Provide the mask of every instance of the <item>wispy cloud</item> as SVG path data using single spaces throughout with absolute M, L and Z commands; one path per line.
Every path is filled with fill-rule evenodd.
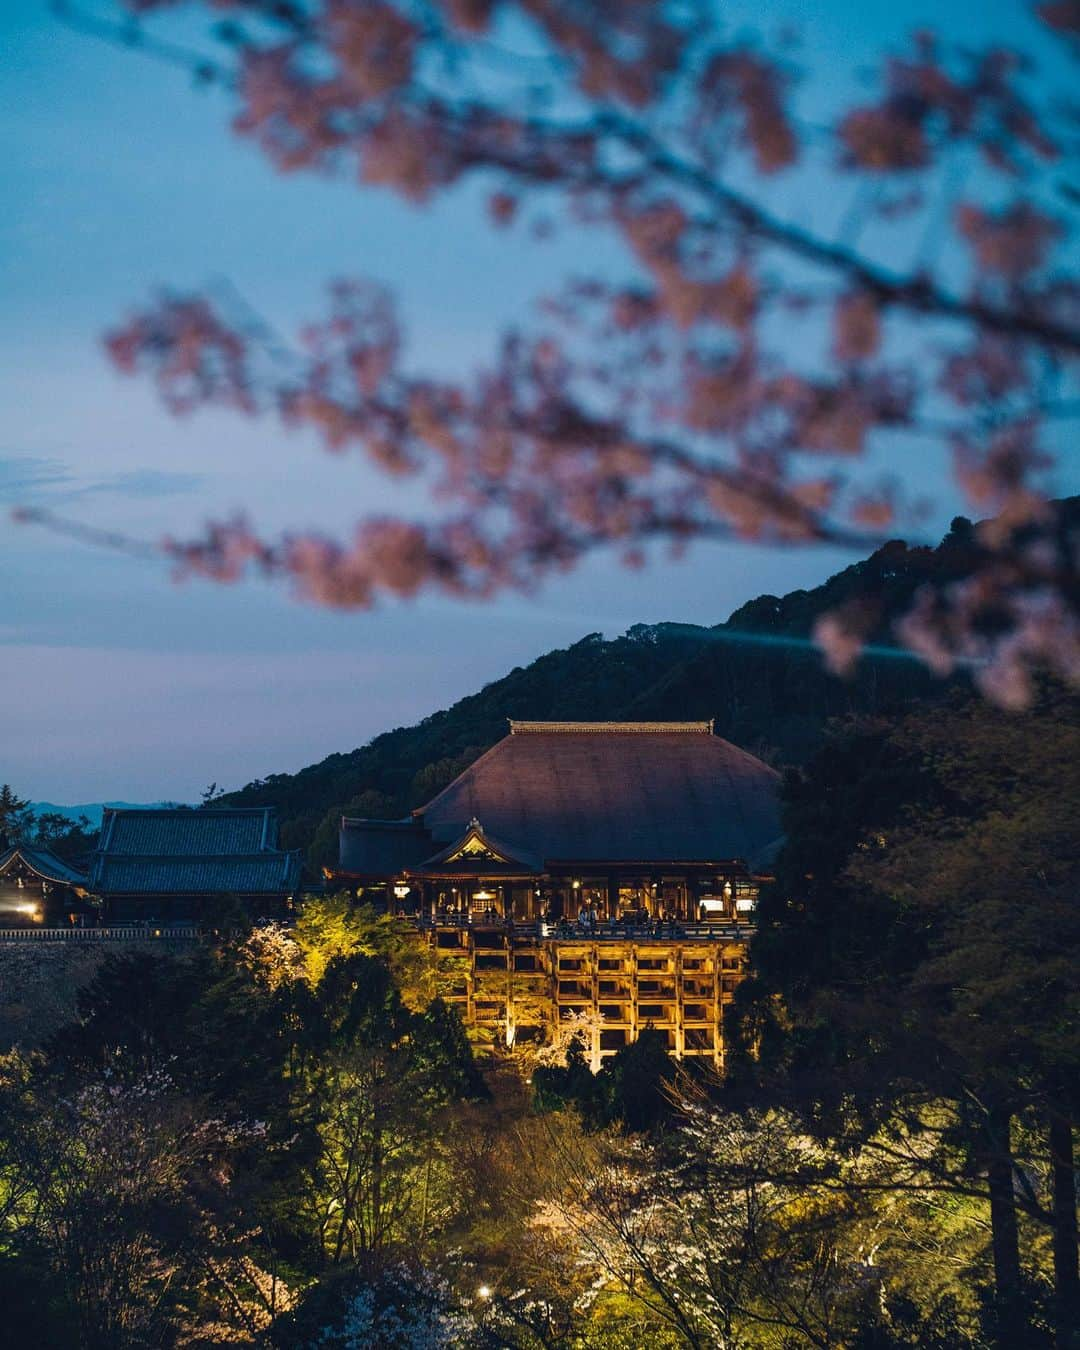
M 146 469 L 111 475 L 87 486 L 83 493 L 106 493 L 139 499 L 157 498 L 184 494 L 195 490 L 204 480 L 205 476 L 197 473 Z
M 77 482 L 69 469 L 59 460 L 37 457 L 0 457 L 0 500 L 22 500 L 28 497 L 38 497 L 43 494 L 51 494 L 71 488 Z
M 204 474 L 148 469 L 111 473 L 94 478 L 79 475 L 61 459 L 29 456 L 0 457 L 0 501 L 31 506 L 48 498 L 49 502 L 70 501 L 93 495 L 108 495 L 144 500 L 180 495 L 194 491 L 204 480 Z

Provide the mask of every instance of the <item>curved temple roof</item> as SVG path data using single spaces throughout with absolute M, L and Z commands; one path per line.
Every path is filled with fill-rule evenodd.
M 519 847 L 503 843 L 484 830 L 479 821 L 474 819 L 470 822 L 465 834 L 422 862 L 415 871 L 437 873 L 440 868 L 457 866 L 456 870 L 490 873 L 498 871 L 537 873 L 543 872 L 542 861 Z
M 612 861 L 700 862 L 741 859 L 751 862 L 780 836 L 778 797 L 779 775 L 757 758 L 712 733 L 712 722 L 557 722 L 511 721 L 509 733 L 413 816 L 434 840 L 450 842 L 465 834 L 471 820 L 478 819 L 489 834 L 546 861 Z
M 87 877 L 85 873 L 67 863 L 45 847 L 20 844 L 0 852 L 0 874 L 4 873 L 14 861 L 21 860 L 26 867 L 44 880 L 77 888 L 87 885 Z

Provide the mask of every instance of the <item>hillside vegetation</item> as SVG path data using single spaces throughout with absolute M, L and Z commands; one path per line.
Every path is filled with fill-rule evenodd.
M 939 697 L 946 686 L 901 652 L 883 650 L 864 656 L 850 681 L 830 674 L 808 638 L 823 613 L 856 611 L 868 617 L 872 643 L 888 648 L 891 617 L 905 608 L 920 585 L 943 586 L 967 573 L 980 552 L 971 524 L 960 517 L 938 548 L 913 547 L 896 540 L 813 589 L 755 598 L 714 628 L 670 623 L 636 626 L 610 641 L 594 632 L 566 649 L 552 651 L 413 726 L 386 732 L 360 748 L 333 755 L 294 774 L 279 774 L 251 783 L 221 800 L 234 805 L 276 805 L 281 815 L 283 845 L 307 849 L 313 868 L 336 858 L 337 819 L 343 811 L 372 816 L 398 816 L 425 802 L 506 732 L 508 718 L 560 719 L 715 718 L 717 732 L 777 765 L 803 763 L 815 750 L 828 720 L 854 712 L 886 712 L 912 701 Z

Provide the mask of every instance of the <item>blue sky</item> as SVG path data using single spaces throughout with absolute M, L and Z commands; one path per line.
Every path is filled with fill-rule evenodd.
M 227 130 L 228 104 L 218 93 L 194 91 L 184 74 L 69 32 L 48 14 L 46 0 L 7 0 L 0 10 L 0 315 L 0 597 L 0 774 L 25 794 L 54 801 L 192 798 L 211 780 L 231 787 L 267 773 L 293 769 L 429 713 L 545 651 L 599 629 L 612 634 L 638 621 L 717 622 L 750 596 L 816 583 L 849 560 L 840 554 L 767 552 L 716 545 L 633 574 L 602 558 L 531 599 L 468 607 L 428 600 L 361 615 L 317 612 L 266 586 L 175 585 L 158 566 L 61 540 L 8 522 L 8 505 L 36 502 L 89 523 L 142 535 L 196 532 L 201 521 L 244 505 L 263 528 L 307 524 L 334 527 L 394 501 L 385 481 L 355 460 L 334 458 L 271 425 L 212 415 L 177 422 L 159 409 L 147 387 L 115 377 L 100 354 L 101 331 L 161 283 L 192 288 L 225 277 L 286 330 L 317 311 L 322 284 L 333 275 L 367 274 L 394 286 L 418 365 L 463 371 L 484 360 L 500 330 L 566 272 L 610 267 L 618 260 L 605 240 L 581 235 L 544 245 L 489 230 L 470 190 L 423 211 L 343 183 L 281 178 Z M 850 80 L 881 44 L 940 17 L 938 4 L 837 0 L 825 6 L 786 0 L 765 10 L 769 22 L 802 24 L 810 57 L 824 60 L 835 80 Z M 947 11 L 954 35 L 976 38 L 994 10 L 996 33 L 1024 27 L 1021 7 L 964 2 Z M 926 478 L 940 525 L 958 508 L 928 462 Z M 730 6 L 733 21 L 762 18 L 761 5 Z

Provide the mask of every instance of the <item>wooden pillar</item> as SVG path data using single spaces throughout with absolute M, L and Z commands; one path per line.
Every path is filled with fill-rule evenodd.
M 722 1072 L 724 1067 L 723 1010 L 721 998 L 722 972 L 722 960 L 723 946 L 718 943 L 713 946 L 713 1008 L 715 1029 L 714 1034 L 714 1065 L 718 1071 Z
M 544 955 L 547 965 L 547 981 L 548 991 L 547 1006 L 549 1010 L 549 1015 L 553 1020 L 553 1035 L 558 1035 L 559 1030 L 558 1025 L 560 1014 L 557 998 L 558 986 L 558 968 L 557 945 L 555 941 L 549 940 L 543 944 Z
M 688 919 L 693 922 L 697 922 L 699 918 L 700 884 L 697 875 L 689 874 L 686 879 L 685 889 L 686 893 L 686 902 L 689 910 Z
M 476 951 L 474 933 L 470 927 L 459 932 L 459 941 L 465 942 L 468 954 L 467 1015 L 467 1025 L 476 1026 L 476 984 L 477 980 L 476 961 Z
M 588 950 L 590 989 L 590 999 L 593 1023 L 591 1037 L 591 1067 L 594 1074 L 599 1072 L 601 1065 L 601 1024 L 599 1000 L 599 949 L 597 943 L 592 943 Z
M 627 944 L 627 973 L 630 996 L 630 1028 L 629 1038 L 632 1043 L 637 1040 L 639 1031 L 638 1004 L 638 970 L 637 965 L 638 943 L 634 941 Z
M 505 935 L 506 954 L 505 1019 L 505 1041 L 508 1049 L 512 1049 L 516 1038 L 516 1015 L 514 993 L 514 941 L 512 928 Z
M 674 956 L 675 1023 L 675 1034 L 674 1055 L 677 1060 L 683 1060 L 685 1049 L 685 1002 L 683 990 L 683 946 L 681 942 L 675 947 Z

